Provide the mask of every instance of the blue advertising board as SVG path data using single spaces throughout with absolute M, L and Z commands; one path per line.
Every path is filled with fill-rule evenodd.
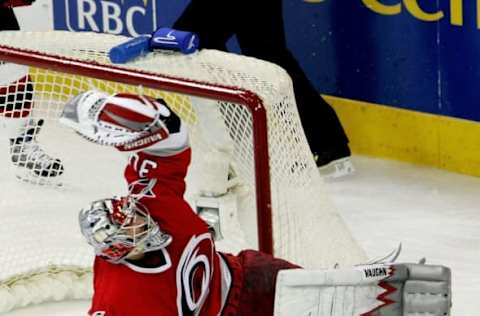
M 320 93 L 424 112 L 480 121 L 480 108 L 477 104 L 480 93 L 476 86 L 480 79 L 480 64 L 477 60 L 480 52 L 480 9 L 476 1 L 458 0 L 312 0 L 308 2 L 300 0 L 284 0 L 284 13 L 287 41 L 291 49 Z M 150 32 L 160 26 L 171 26 L 187 4 L 187 0 L 55 0 L 54 5 L 54 24 L 56 29 L 76 31 L 93 31 L 134 36 Z
M 453 0 L 343 0 L 339 1 L 327 0 L 317 3 L 285 2 L 285 19 L 289 44 L 313 81 L 322 93 L 425 112 L 480 121 L 480 107 L 476 105 L 480 94 L 475 86 L 480 80 L 480 64 L 477 60 L 480 52 L 480 5 L 479 1 Z
M 161 26 L 171 25 L 176 17 L 178 16 L 185 6 L 188 0 L 178 0 L 172 1 L 158 0 L 57 0 L 54 3 L 54 28 L 58 30 L 83 31 L 88 31 L 135 36 L 140 34 L 149 33 Z

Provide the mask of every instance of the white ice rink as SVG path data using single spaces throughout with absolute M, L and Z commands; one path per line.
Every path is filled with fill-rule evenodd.
M 383 254 L 395 247 L 401 241 L 403 245 L 403 251 L 398 261 L 407 262 L 415 262 L 424 256 L 431 264 L 445 264 L 453 269 L 453 304 L 452 316 L 474 316 L 480 313 L 480 275 L 478 271 L 480 264 L 480 178 L 458 175 L 435 169 L 416 166 L 402 163 L 362 157 L 353 157 L 358 172 L 353 176 L 327 185 L 338 208 L 351 228 L 354 235 L 371 257 Z M 89 302 L 77 301 L 41 305 L 8 313 L 9 316 L 70 316 L 85 315 Z

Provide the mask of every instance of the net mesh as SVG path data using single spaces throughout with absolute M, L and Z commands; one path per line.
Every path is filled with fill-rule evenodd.
M 126 193 L 122 173 L 127 158 L 111 149 L 92 145 L 58 124 L 58 118 L 66 101 L 80 92 L 94 88 L 108 93 L 129 92 L 163 98 L 182 119 L 189 124 L 193 158 L 187 181 L 187 197 L 190 201 L 217 184 L 220 164 L 227 160 L 230 176 L 234 173 L 240 184 L 232 190 L 238 197 L 238 217 L 246 240 L 241 245 L 227 250 L 236 251 L 242 247 L 257 247 L 256 226 L 255 179 L 252 115 L 244 105 L 188 95 L 188 90 L 180 93 L 121 83 L 117 74 L 108 80 L 57 72 L 45 65 L 40 68 L 31 67 L 13 71 L 4 69 L 15 65 L 4 64 L 0 66 L 0 89 L 12 102 L 13 111 L 27 111 L 26 115 L 5 115 L 6 107 L 1 105 L 0 123 L 8 131 L 6 139 L 0 139 L 1 161 L 4 173 L 0 195 L 2 226 L 0 240 L 4 248 L 1 258 L 0 284 L 7 285 L 10 289 L 35 275 L 61 275 L 72 273 L 83 281 L 92 261 L 92 251 L 83 241 L 77 226 L 77 211 L 91 200 Z M 353 239 L 331 202 L 315 165 L 300 123 L 290 79 L 280 67 L 256 59 L 212 50 L 203 50 L 192 55 L 181 55 L 164 52 L 153 53 L 122 66 L 127 69 L 170 77 L 178 83 L 193 81 L 213 88 L 217 85 L 241 88 L 255 93 L 262 98 L 267 112 L 274 246 L 276 255 L 308 267 L 330 267 L 337 263 L 346 264 L 357 263 L 364 258 L 363 252 Z M 1 32 L 0 45 L 35 51 L 109 66 L 108 49 L 125 41 L 125 37 L 102 34 L 58 32 L 39 33 L 20 32 Z M 45 177 L 34 171 L 51 169 L 55 161 L 64 168 L 61 175 Z M 31 96 L 18 88 L 21 72 L 29 72 L 27 77 L 32 86 Z M 22 153 L 25 163 L 13 162 L 13 151 Z M 226 239 L 238 239 L 238 232 L 222 232 Z M 16 304 L 11 302 L 2 307 L 7 310 Z M 33 128 L 32 139 L 25 137 Z M 29 98 L 32 106 L 27 105 Z

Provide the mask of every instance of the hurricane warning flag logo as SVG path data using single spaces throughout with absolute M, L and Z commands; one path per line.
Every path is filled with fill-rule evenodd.
M 157 22 L 157 12 L 158 0 L 62 0 L 60 1 L 55 1 L 54 10 L 54 21 L 55 29 L 61 30 L 78 31 L 89 31 L 114 34 L 120 34 L 134 37 L 140 34 L 150 33 L 158 27 Z

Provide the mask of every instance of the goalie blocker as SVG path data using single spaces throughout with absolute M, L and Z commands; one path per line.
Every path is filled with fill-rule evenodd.
M 277 278 L 275 304 L 275 316 L 305 315 L 340 316 L 351 316 L 355 315 L 370 316 L 445 315 L 450 315 L 451 302 L 451 273 L 449 268 L 436 265 L 414 264 L 398 263 L 400 264 L 382 264 L 359 266 L 349 269 L 319 270 L 288 270 L 280 271 Z

